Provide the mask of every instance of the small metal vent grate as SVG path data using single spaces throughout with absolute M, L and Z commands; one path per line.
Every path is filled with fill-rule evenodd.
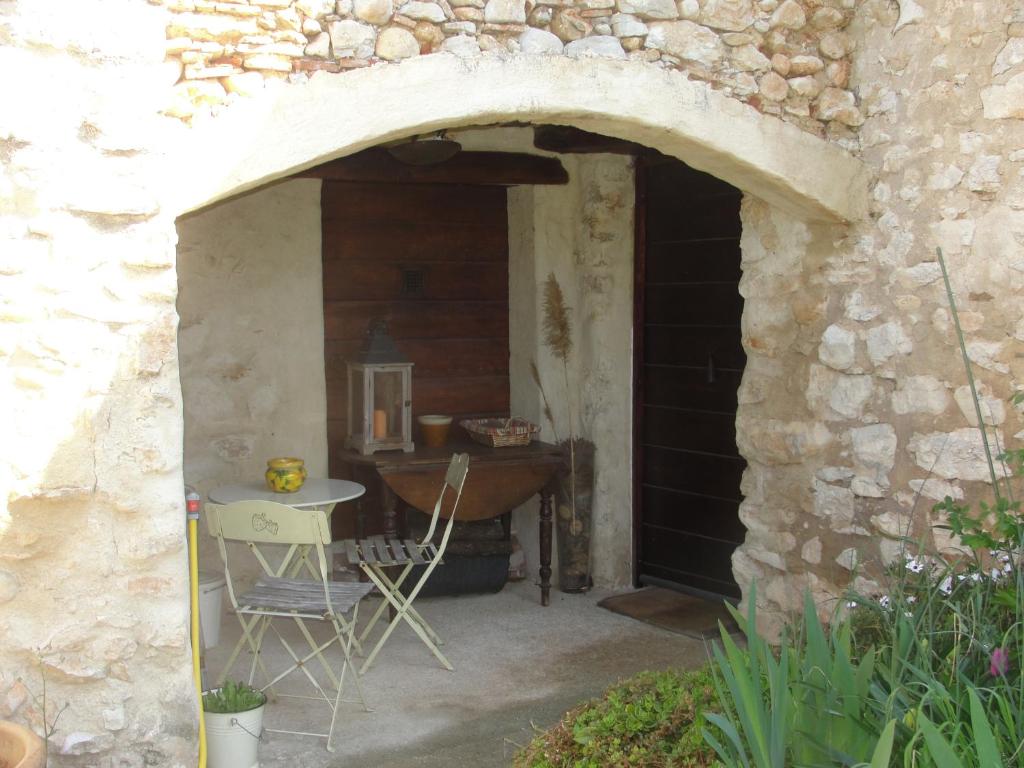
M 402 295 L 411 297 L 422 296 L 424 291 L 425 275 L 424 270 L 419 268 L 402 268 Z

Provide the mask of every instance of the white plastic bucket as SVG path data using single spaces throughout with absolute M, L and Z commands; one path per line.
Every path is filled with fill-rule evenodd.
M 219 642 L 220 625 L 222 613 L 222 597 L 226 585 L 225 576 L 214 572 L 199 571 L 199 606 L 201 635 L 204 649 L 214 648 Z
M 258 749 L 265 705 L 261 705 L 255 709 L 240 713 L 204 713 L 207 743 L 208 768 L 258 768 Z

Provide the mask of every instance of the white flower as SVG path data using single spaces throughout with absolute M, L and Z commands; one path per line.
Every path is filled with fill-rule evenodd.
M 938 586 L 939 590 L 944 594 L 949 595 L 952 591 L 952 576 L 946 576 L 940 583 Z
M 887 609 L 890 607 L 891 601 L 890 597 L 888 595 L 884 595 L 879 598 L 879 604 L 882 608 Z
M 909 555 L 906 555 L 906 568 L 913 573 L 918 574 L 923 572 L 927 564 L 924 559 Z
M 858 602 L 854 600 L 850 600 L 846 602 L 846 608 L 851 610 L 856 608 L 858 606 Z
M 909 604 L 913 604 L 917 602 L 917 597 L 913 595 L 908 595 L 906 598 L 906 602 Z

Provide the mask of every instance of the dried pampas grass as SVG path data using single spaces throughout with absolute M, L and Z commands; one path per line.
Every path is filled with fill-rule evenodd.
M 570 385 L 568 369 L 568 360 L 573 346 L 572 337 L 571 308 L 567 306 L 562 289 L 554 273 L 549 273 L 544 288 L 544 312 L 543 327 L 545 344 L 554 357 L 561 360 L 565 385 L 568 435 L 568 444 L 570 459 L 570 492 L 571 518 L 574 529 L 577 523 L 576 510 L 576 461 L 575 454 L 576 436 L 574 428 L 574 390 Z M 531 370 L 540 389 L 545 403 L 545 415 L 551 423 L 554 431 L 554 418 L 546 396 L 540 382 L 540 375 L 534 363 Z
M 562 290 L 554 274 L 550 273 L 546 281 L 544 291 L 544 316 L 543 325 L 546 345 L 554 356 L 566 362 L 572 350 L 572 328 L 569 314 L 571 309 L 566 305 Z

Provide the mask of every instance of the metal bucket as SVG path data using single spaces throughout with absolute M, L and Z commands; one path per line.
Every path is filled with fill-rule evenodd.
M 255 709 L 239 713 L 204 713 L 207 743 L 208 768 L 258 768 L 258 751 L 265 705 L 261 705 Z

